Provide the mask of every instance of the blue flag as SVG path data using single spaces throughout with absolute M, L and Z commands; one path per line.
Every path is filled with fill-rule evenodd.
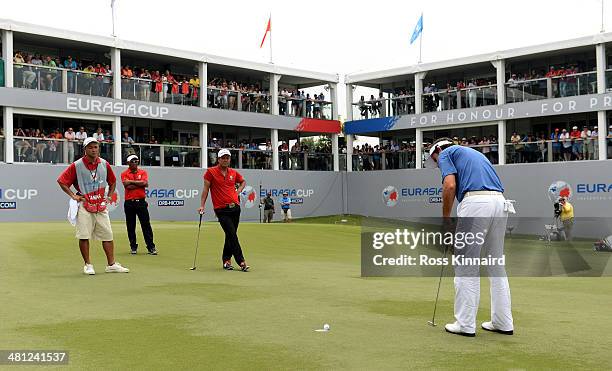
M 422 13 L 414 29 L 413 33 L 411 37 L 410 44 L 411 44 L 421 35 L 423 28 L 423 15 Z

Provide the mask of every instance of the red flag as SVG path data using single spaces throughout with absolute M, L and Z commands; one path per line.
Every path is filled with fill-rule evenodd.
M 271 31 L 271 15 L 268 21 L 265 33 L 261 43 L 260 48 L 262 48 L 265 41 L 266 37 L 269 31 L 270 33 Z

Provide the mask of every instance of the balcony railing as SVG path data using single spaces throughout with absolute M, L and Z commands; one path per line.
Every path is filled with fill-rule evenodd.
M 13 69 L 15 87 L 22 88 L 58 92 L 80 94 L 94 96 L 112 97 L 112 80 L 113 78 L 111 74 L 102 74 L 77 70 L 73 70 L 57 67 L 44 66 L 22 63 L 15 63 Z
M 551 140 L 544 140 L 530 141 L 511 143 L 506 143 L 506 163 L 510 164 L 519 163 L 554 162 L 584 160 L 597 160 L 599 157 L 598 152 L 599 146 L 597 137 L 591 137 L 586 139 L 582 138 Z M 611 140 L 607 139 L 607 144 L 609 155 L 612 148 L 610 144 Z
M 597 79 L 596 72 L 582 72 L 584 73 L 571 74 L 549 78 L 542 78 L 518 81 L 512 81 L 505 84 L 506 88 L 506 99 L 507 103 L 511 103 L 572 96 L 591 94 L 597 94 Z
M 125 143 L 121 143 L 123 164 L 127 162 L 127 157 L 132 154 L 136 154 L 140 158 L 140 163 L 144 166 L 177 167 L 200 167 L 200 159 L 201 147 L 193 146 L 174 145 L 166 144 L 157 144 L 135 143 L 131 144 Z
M 60 139 L 36 137 L 31 137 L 15 136 L 13 145 L 14 151 L 14 162 L 44 163 L 61 164 L 68 164 L 83 156 L 82 141 L 71 141 L 64 139 Z M 102 142 L 100 145 L 100 156 L 113 164 L 113 150 L 114 144 L 110 142 Z
M 122 98 L 124 99 L 137 100 L 149 102 L 163 103 L 184 105 L 199 106 L 199 88 L 189 84 L 187 82 L 181 83 L 171 83 L 159 81 L 154 81 L 150 79 L 134 78 L 121 78 Z
M 321 100 L 280 96 L 278 97 L 279 110 L 279 114 L 282 115 L 309 118 L 332 120 L 332 102 Z
M 301 151 L 297 152 L 281 151 L 279 153 L 279 170 L 300 170 L 323 171 L 333 171 L 333 154 L 329 153 L 311 152 L 305 152 Z
M 244 149 L 230 149 L 231 155 L 230 166 L 239 169 L 257 169 L 272 170 L 272 151 L 268 150 Z M 214 166 L 217 162 L 217 153 L 220 148 L 212 147 L 208 147 L 208 166 Z
M 536 79 L 518 81 L 513 81 L 505 84 L 506 90 L 506 103 L 512 103 L 530 101 L 550 98 L 549 97 L 548 92 L 549 80 L 551 79 L 544 78 Z
M 353 115 L 353 119 L 363 119 L 402 115 L 415 113 L 415 95 L 399 95 L 391 98 L 380 98 L 372 100 L 367 100 L 352 103 Z
M 214 87 L 208 87 L 207 91 L 208 107 L 229 110 L 264 113 L 270 113 L 270 98 L 269 94 L 245 92 Z
M 352 170 L 357 171 L 385 170 L 398 169 L 410 169 L 416 167 L 416 149 L 407 149 L 409 150 L 385 151 L 366 153 L 354 153 L 352 156 Z
M 422 98 L 423 112 L 431 112 L 465 108 L 472 108 L 497 104 L 497 84 L 490 84 L 492 85 L 477 86 L 458 89 L 441 90 L 436 92 L 423 93 Z
M 593 72 L 586 72 L 554 77 L 551 80 L 553 92 L 552 94 L 553 98 L 593 94 L 597 94 L 597 74 L 594 70 Z

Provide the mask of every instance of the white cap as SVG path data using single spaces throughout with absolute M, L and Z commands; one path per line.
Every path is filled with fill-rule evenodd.
M 88 146 L 89 144 L 94 143 L 99 143 L 97 139 L 93 137 L 87 137 L 83 142 L 83 146 L 84 148 Z
M 218 151 L 218 156 L 219 158 L 225 155 L 227 155 L 231 156 L 231 152 L 227 149 L 222 149 Z
M 435 150 L 441 146 L 446 145 L 453 144 L 453 142 L 448 140 L 442 140 L 436 143 L 435 143 L 430 147 L 429 152 L 429 156 L 425 161 L 425 168 L 437 168 L 438 166 L 437 162 L 432 159 L 431 157 Z
M 572 126 L 574 127 L 571 129 L 576 130 L 579 128 L 577 126 Z
M 131 162 L 133 160 L 137 160 L 139 159 L 137 155 L 133 154 L 127 157 L 127 162 Z

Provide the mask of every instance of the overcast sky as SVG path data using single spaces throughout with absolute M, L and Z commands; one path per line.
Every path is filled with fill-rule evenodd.
M 596 34 L 601 30 L 601 0 L 517 0 L 501 2 L 492 0 L 430 1 L 274 1 L 116 0 L 116 33 L 119 38 L 188 50 L 263 62 L 269 61 L 269 47 L 259 48 L 269 14 L 272 14 L 274 64 L 332 73 L 344 74 L 416 64 L 418 57 L 418 42 L 409 45 L 410 36 L 422 11 L 424 15 L 422 58 L 424 63 Z M 3 1 L 0 17 L 31 23 L 101 35 L 111 35 L 111 0 L 80 0 L 76 2 L 56 2 L 45 0 Z M 612 31 L 612 0 L 605 0 L 605 31 Z M 341 88 L 340 100 L 344 96 Z

